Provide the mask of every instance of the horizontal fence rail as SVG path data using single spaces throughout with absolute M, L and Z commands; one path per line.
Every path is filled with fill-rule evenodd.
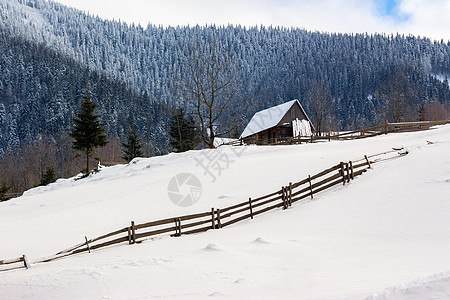
M 295 144 L 319 142 L 335 140 L 346 140 L 366 138 L 389 133 L 412 132 L 417 131 L 428 130 L 430 127 L 440 125 L 450 124 L 450 120 L 443 120 L 441 121 L 427 121 L 413 122 L 387 123 L 380 125 L 361 129 L 342 133 L 335 133 L 330 131 L 320 136 L 291 137 L 279 138 L 274 138 L 259 140 L 255 139 L 240 139 L 220 145 L 221 146 L 227 145 L 232 146 L 242 146 L 246 144 L 269 145 L 288 145 Z
M 375 163 L 396 157 L 398 150 L 394 150 L 363 157 L 355 161 L 342 162 L 297 182 L 291 182 L 275 191 L 269 194 L 249 199 L 231 206 L 219 209 L 212 208 L 207 212 L 163 219 L 140 224 L 136 224 L 132 220 L 129 226 L 91 239 L 85 238 L 83 242 L 61 251 L 51 256 L 34 261 L 33 263 L 47 262 L 68 256 L 122 243 L 134 244 L 156 236 L 166 236 L 177 237 L 183 235 L 198 233 L 213 229 L 219 229 L 248 219 L 252 219 L 258 215 L 278 208 L 287 209 L 295 202 L 305 199 L 313 199 L 316 194 L 337 185 L 344 185 L 365 172 Z M 10 260 L 0 260 L 0 271 L 22 268 L 28 268 L 30 264 L 27 260 L 25 255 L 19 258 Z M 387 156 L 395 152 L 395 156 Z

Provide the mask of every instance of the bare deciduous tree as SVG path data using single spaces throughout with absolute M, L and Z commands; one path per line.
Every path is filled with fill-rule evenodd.
M 376 98 L 382 101 L 384 109 L 386 114 L 386 118 L 391 121 L 396 122 L 404 121 L 406 119 L 415 119 L 418 117 L 411 113 L 411 103 L 414 96 L 414 91 L 403 74 L 402 72 L 397 72 L 385 80 L 376 91 L 375 94 Z
M 207 144 L 209 148 L 214 148 L 214 138 L 224 134 L 231 130 L 231 126 L 221 123 L 223 116 L 229 107 L 239 88 L 239 78 L 237 69 L 235 65 L 233 56 L 231 52 L 224 53 L 219 51 L 216 43 L 215 38 L 211 44 L 203 45 L 198 41 L 192 42 L 188 47 L 185 54 L 187 68 L 189 73 L 184 80 L 184 90 L 187 94 L 188 101 L 192 104 L 198 118 L 199 122 L 202 140 Z
M 309 94 L 309 101 L 314 113 L 315 124 L 316 128 L 316 135 L 320 135 L 325 130 L 335 129 L 337 123 L 336 119 L 334 115 L 334 103 L 331 97 L 330 92 L 328 88 L 325 84 L 323 80 L 313 81 L 310 83 Z

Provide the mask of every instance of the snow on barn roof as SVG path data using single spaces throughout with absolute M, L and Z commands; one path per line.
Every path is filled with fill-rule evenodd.
M 245 138 L 252 135 L 273 127 L 277 125 L 289 110 L 297 102 L 303 112 L 308 119 L 310 121 L 298 100 L 296 99 L 264 110 L 256 112 L 242 133 L 240 138 Z

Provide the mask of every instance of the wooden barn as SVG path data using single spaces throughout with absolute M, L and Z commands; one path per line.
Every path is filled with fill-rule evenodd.
M 276 143 L 277 141 L 292 137 L 306 137 L 311 136 L 314 130 L 314 127 L 299 101 L 296 99 L 280 105 L 257 112 L 252 118 L 242 133 L 240 137 L 246 144 L 261 144 Z

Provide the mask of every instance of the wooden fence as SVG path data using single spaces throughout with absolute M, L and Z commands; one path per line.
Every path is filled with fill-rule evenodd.
M 396 158 L 398 149 L 364 157 L 358 160 L 346 162 L 341 162 L 323 171 L 297 182 L 290 182 L 270 194 L 249 199 L 243 202 L 227 207 L 219 209 L 212 208 L 206 212 L 170 218 L 138 224 L 131 221 L 130 225 L 110 233 L 91 239 L 85 238 L 83 242 L 59 252 L 52 256 L 34 261 L 33 263 L 47 262 L 67 256 L 97 249 L 121 243 L 135 244 L 151 237 L 160 236 L 168 236 L 177 237 L 182 235 L 198 233 L 210 230 L 220 229 L 238 222 L 253 218 L 258 215 L 278 208 L 287 209 L 295 202 L 308 198 L 313 199 L 314 195 L 329 188 L 340 184 L 344 185 L 363 173 L 375 163 L 389 158 L 390 153 L 394 153 Z M 11 260 L 0 260 L 0 271 L 22 268 L 28 268 L 29 264 L 24 255 L 23 257 Z M 16 262 L 14 266 L 8 266 Z
M 335 140 L 345 140 L 365 138 L 390 133 L 409 132 L 426 130 L 433 126 L 439 125 L 450 124 L 450 120 L 445 120 L 441 121 L 424 121 L 418 122 L 386 123 L 381 125 L 360 129 L 358 130 L 340 133 L 329 132 L 320 136 L 276 138 L 262 140 L 246 141 L 250 144 L 265 145 L 283 145 L 307 143 L 319 142 Z M 241 139 L 221 145 L 240 146 L 247 144 Z

